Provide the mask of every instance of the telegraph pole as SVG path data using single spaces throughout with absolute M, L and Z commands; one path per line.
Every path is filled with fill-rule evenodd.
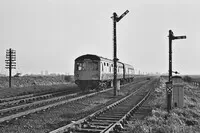
M 117 44 L 116 29 L 116 23 L 120 21 L 129 11 L 127 9 L 119 18 L 118 15 L 114 12 L 112 17 L 111 17 L 113 20 L 113 44 L 114 52 L 113 56 L 114 68 L 114 77 L 113 81 L 114 91 L 114 96 L 118 95 L 117 94 L 117 60 L 118 62 L 117 53 Z
M 9 88 L 11 88 L 11 81 L 12 73 L 12 69 L 16 69 L 16 51 L 10 48 L 11 49 L 7 49 L 6 52 L 6 58 L 5 62 L 6 64 L 5 68 L 8 69 L 9 69 Z
M 172 71 L 173 73 L 172 68 L 172 40 L 181 39 L 186 39 L 186 36 L 174 36 L 173 32 L 171 31 L 173 30 L 169 30 L 169 37 L 168 35 L 169 39 L 169 73 L 168 82 L 166 82 L 167 94 L 167 111 L 169 112 L 171 110 L 172 96 Z M 176 73 L 178 73 L 177 71 Z

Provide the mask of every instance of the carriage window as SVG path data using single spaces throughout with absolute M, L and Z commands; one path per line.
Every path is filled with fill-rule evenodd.
M 128 69 L 128 71 L 130 74 L 134 74 L 134 69 Z
M 86 66 L 86 63 L 84 62 L 79 62 L 78 64 L 77 62 L 76 69 L 79 70 L 85 70 Z
M 98 70 L 98 62 L 93 62 L 94 68 L 93 66 L 93 70 Z
M 106 63 L 104 61 L 104 66 L 106 66 Z
M 98 70 L 98 62 L 88 62 L 87 66 L 87 70 Z
M 76 64 L 76 70 L 80 71 L 85 70 L 86 70 L 90 71 L 93 70 L 91 71 L 98 70 L 98 62 L 79 62 L 77 63 Z

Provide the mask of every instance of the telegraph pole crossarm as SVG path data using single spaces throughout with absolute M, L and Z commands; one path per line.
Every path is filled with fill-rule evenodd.
M 11 81 L 12 73 L 12 69 L 16 69 L 16 51 L 10 48 L 11 49 L 7 49 L 6 52 L 6 57 L 5 64 L 6 62 L 5 68 L 8 69 L 9 69 L 9 88 L 11 88 Z

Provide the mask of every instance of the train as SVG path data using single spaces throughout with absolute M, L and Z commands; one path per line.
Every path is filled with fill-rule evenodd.
M 91 54 L 86 54 L 80 56 L 75 59 L 74 68 L 74 76 L 75 82 L 83 91 L 88 90 L 94 89 L 98 90 L 109 86 L 112 87 L 113 85 L 113 80 L 114 76 L 113 71 L 114 73 L 114 67 L 113 60 L 109 59 L 99 56 Z M 117 80 L 120 80 L 120 84 L 123 84 L 128 82 L 132 82 L 134 79 L 134 67 L 128 64 L 123 63 L 121 62 L 117 62 Z

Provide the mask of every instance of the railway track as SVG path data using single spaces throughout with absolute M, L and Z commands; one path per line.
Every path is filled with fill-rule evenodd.
M 118 132 L 118 130 L 122 129 L 127 120 L 134 112 L 148 97 L 152 90 L 153 89 L 148 89 L 148 91 L 146 87 L 141 87 L 141 89 L 138 89 L 132 93 L 120 100 L 100 110 L 99 110 L 92 114 L 84 118 L 77 121 L 55 130 L 50 132 L 51 133 L 80 133 L 78 132 L 87 133 L 105 133 Z M 149 82 L 152 83 L 156 80 Z
M 33 94 L 29 94 L 27 95 L 17 96 L 13 97 L 3 98 L 0 99 L 0 103 L 4 103 L 7 102 L 21 99 L 31 97 L 35 95 Z
M 56 97 L 49 99 L 42 100 L 34 102 L 21 105 L 17 106 L 0 109 L 0 123 L 6 122 L 7 123 L 13 119 L 18 119 L 18 118 L 26 116 L 26 115 L 38 112 L 47 110 L 51 108 L 54 108 L 61 105 L 77 100 L 92 96 L 97 94 L 105 92 L 110 90 L 113 88 L 111 88 L 98 92 L 91 93 L 84 95 L 73 94 L 62 96 Z M 11 102 L 16 103 L 14 102 L 21 100 L 16 98 L 18 100 L 14 101 L 14 100 L 8 102 Z M 23 99 L 25 102 L 25 99 L 29 99 L 30 97 Z M 138 81 L 136 83 L 140 82 L 142 81 Z M 124 86 L 126 86 L 125 84 Z M 46 95 L 48 95 L 47 93 Z
M 60 91 L 46 92 L 40 93 L 30 94 L 18 96 L 11 97 L 5 98 L 1 98 L 0 101 L 0 107 L 5 105 L 8 104 L 16 103 L 21 100 L 28 101 L 32 101 L 42 99 L 50 98 L 56 96 L 67 94 L 71 93 L 74 91 L 62 90 Z
M 40 96 L 33 97 L 29 97 L 24 99 L 14 98 L 10 101 L 9 102 L 1 103 L 0 105 L 4 105 L 5 108 L 1 108 L 0 111 L 0 123 L 4 122 L 8 122 L 13 119 L 16 119 L 23 116 L 41 111 L 44 111 L 51 108 L 65 104 L 70 102 L 88 97 L 95 95 L 99 93 L 105 92 L 110 90 L 113 88 L 110 88 L 99 92 L 95 92 L 84 95 L 85 94 L 75 93 L 71 94 L 57 97 L 55 97 L 48 99 L 43 99 L 46 98 L 50 98 L 48 97 L 53 95 L 52 94 L 48 94 Z M 20 103 L 25 103 L 21 105 L 17 105 Z M 10 106 L 8 105 L 14 105 L 11 107 L 9 107 Z M 17 99 L 18 100 L 13 100 L 13 99 Z M 38 101 L 33 101 L 33 100 L 37 100 Z M 32 96 L 31 94 L 30 96 Z M 25 95 L 24 97 L 26 97 Z M 39 99 L 37 98 L 39 97 Z M 7 107 L 5 106 L 9 106 Z
M 8 99 L 13 99 L 5 102 L 0 103 L 0 109 L 9 108 L 15 106 L 17 106 L 25 104 L 29 104 L 34 102 L 43 100 L 44 102 L 45 100 L 48 101 L 48 100 L 45 99 L 48 99 L 52 98 L 56 99 L 54 97 L 60 97 L 60 99 L 64 99 L 66 96 L 65 94 L 69 93 L 66 91 L 62 91 L 64 92 L 58 92 L 46 94 L 32 95 L 33 94 L 29 95 L 20 96 L 18 97 L 10 98 Z M 74 95 L 76 95 L 79 93 L 74 93 Z

